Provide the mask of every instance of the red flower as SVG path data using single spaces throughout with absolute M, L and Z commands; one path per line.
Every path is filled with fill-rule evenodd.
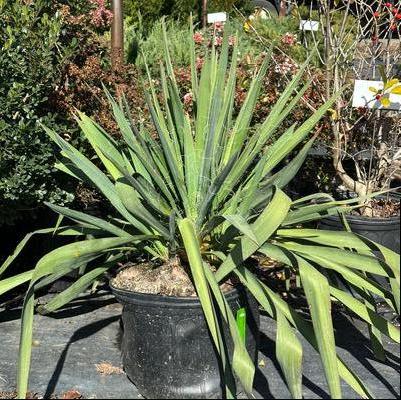
M 392 4 L 388 2 L 387 3 L 386 1 L 385 6 L 389 8 L 392 7 Z
M 380 100 L 382 97 L 382 95 L 378 94 L 375 96 L 376 100 Z
M 401 13 L 397 13 L 395 16 L 395 17 L 397 20 L 401 20 Z
M 392 31 L 396 31 L 397 29 L 397 27 L 394 23 L 390 25 L 390 30 Z
M 375 18 L 379 18 L 380 17 L 380 13 L 377 11 L 376 12 L 375 11 L 373 15 Z

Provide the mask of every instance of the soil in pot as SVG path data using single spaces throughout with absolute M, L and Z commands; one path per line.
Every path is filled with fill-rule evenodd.
M 353 210 L 350 215 L 362 216 L 372 218 L 383 218 L 383 219 L 395 217 L 400 217 L 400 213 L 401 203 L 399 199 L 393 198 L 386 199 L 388 198 L 382 197 L 384 198 L 378 198 L 372 199 L 367 207 L 359 209 Z
M 190 279 L 183 268 L 173 262 L 155 267 L 148 264 L 133 266 L 121 271 L 116 278 L 111 281 L 111 288 L 117 299 L 123 306 L 122 324 L 123 330 L 122 350 L 124 369 L 130 379 L 136 386 L 140 393 L 147 398 L 221 398 L 224 393 L 221 364 L 209 333 L 200 302 Z M 226 283 L 223 287 L 227 301 L 235 316 L 240 309 L 246 309 L 246 348 L 256 364 L 259 332 L 259 310 L 257 302 L 240 286 Z M 231 355 L 233 346 L 228 328 L 223 322 L 225 345 Z
M 182 266 L 175 258 L 166 263 L 157 267 L 153 263 L 127 264 L 124 269 L 119 272 L 112 282 L 112 285 L 116 288 L 122 289 L 134 292 L 168 296 L 193 297 L 197 296 L 194 286 L 188 274 Z M 222 284 L 221 287 L 225 293 L 233 289 L 233 284 L 229 281 Z

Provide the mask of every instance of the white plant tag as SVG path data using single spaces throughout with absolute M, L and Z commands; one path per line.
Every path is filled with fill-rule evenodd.
M 207 22 L 210 23 L 222 22 L 226 22 L 227 18 L 227 13 L 225 12 L 219 12 L 215 13 L 209 13 L 207 16 Z
M 318 21 L 308 20 L 301 20 L 300 23 L 299 29 L 305 31 L 318 31 L 319 29 L 319 23 Z
M 390 94 L 389 101 L 390 99 L 390 104 L 388 106 L 384 107 L 374 93 L 368 88 L 374 88 L 378 90 L 382 90 L 384 85 L 383 81 L 361 80 L 355 80 L 354 87 L 352 106 L 356 108 L 365 107 L 372 109 L 379 109 L 397 111 L 401 111 L 401 95 L 395 94 Z

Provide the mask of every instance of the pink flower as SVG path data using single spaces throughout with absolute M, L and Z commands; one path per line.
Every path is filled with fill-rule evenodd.
M 197 57 L 196 62 L 196 66 L 197 70 L 199 70 L 203 67 L 204 61 L 204 59 L 200 57 Z
M 193 39 L 196 44 L 202 44 L 204 39 L 204 38 L 202 33 L 198 31 L 199 32 L 195 32 L 193 36 Z
M 297 42 L 297 36 L 291 33 L 287 32 L 282 36 L 281 41 L 284 44 L 291 46 L 295 45 Z
M 221 37 L 217 36 L 216 36 L 214 41 L 214 45 L 217 47 L 222 45 L 223 39 Z
M 183 98 L 184 104 L 184 105 L 188 105 L 187 106 L 191 104 L 193 100 L 193 94 L 190 92 L 189 92 L 185 94 Z
M 221 32 L 223 29 L 223 23 L 221 22 L 218 22 L 214 23 L 214 28 L 216 31 Z
M 297 64 L 296 64 L 286 57 L 282 62 L 276 64 L 275 69 L 274 69 L 276 73 L 283 74 L 290 74 L 290 73 L 294 74 L 296 71 L 298 67 Z

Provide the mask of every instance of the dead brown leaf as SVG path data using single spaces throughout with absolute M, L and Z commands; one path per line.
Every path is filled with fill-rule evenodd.
M 62 394 L 60 398 L 63 399 L 82 399 L 82 397 L 81 393 L 75 390 L 70 390 Z
M 17 392 L 15 391 L 13 392 L 0 392 L 0 399 L 17 399 Z M 36 399 L 40 398 L 37 393 L 35 393 L 27 392 L 26 397 L 28 399 Z
M 119 367 L 114 366 L 108 362 L 103 362 L 99 364 L 95 364 L 97 371 L 98 372 L 103 375 L 122 374 L 124 373 L 123 369 Z

